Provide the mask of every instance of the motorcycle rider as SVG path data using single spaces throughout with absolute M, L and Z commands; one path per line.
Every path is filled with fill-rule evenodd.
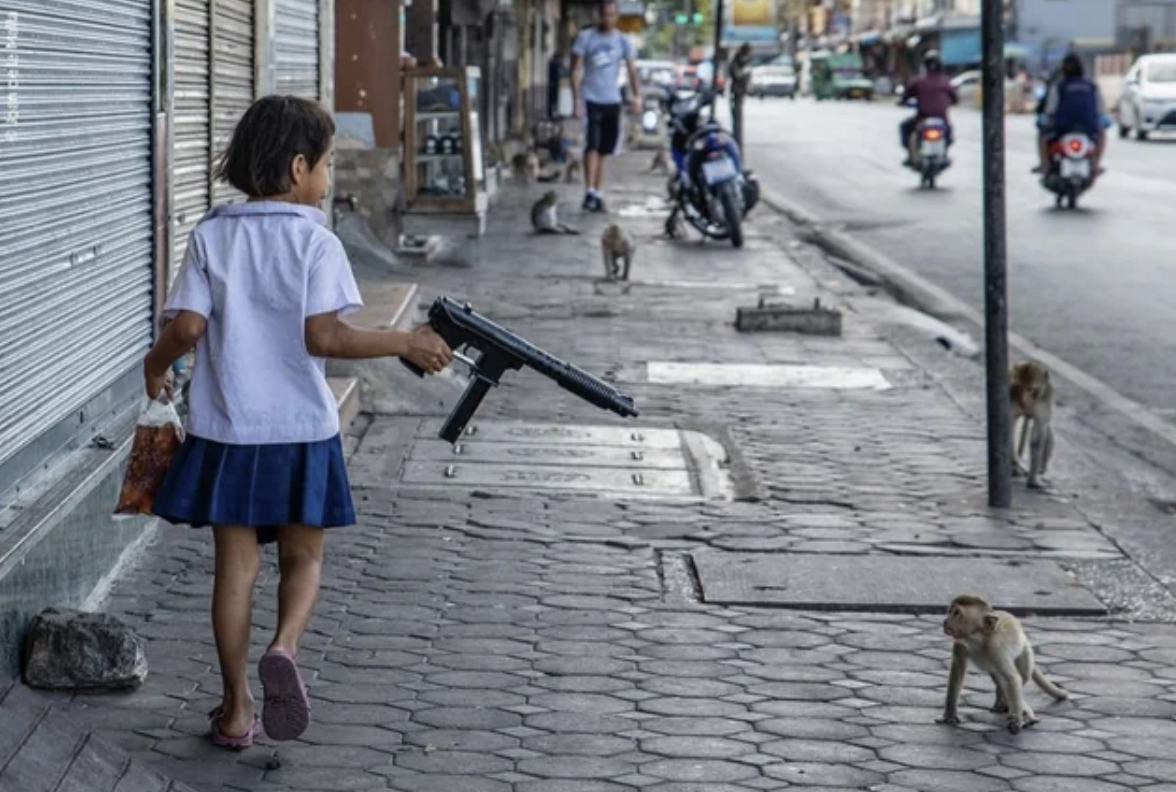
M 938 50 L 929 50 L 924 56 L 925 74 L 907 84 L 903 93 L 903 105 L 909 104 L 913 100 L 916 105 L 916 114 L 902 122 L 900 126 L 901 145 L 907 153 L 906 166 L 912 166 L 914 162 L 912 136 L 919 122 L 933 118 L 942 119 L 946 125 L 946 141 L 949 148 L 953 141 L 953 129 L 948 117 L 948 108 L 958 103 L 958 94 L 943 70 L 943 63 Z
M 1051 86 L 1046 97 L 1041 120 L 1042 133 L 1039 137 L 1039 149 L 1040 163 L 1033 173 L 1048 173 L 1050 169 L 1050 146 L 1064 135 L 1080 131 L 1096 143 L 1092 162 L 1094 178 L 1102 173 L 1101 160 L 1106 144 L 1106 130 L 1102 120 L 1106 115 L 1106 108 L 1097 85 L 1085 76 L 1082 60 L 1072 52 L 1063 59 L 1060 79 Z

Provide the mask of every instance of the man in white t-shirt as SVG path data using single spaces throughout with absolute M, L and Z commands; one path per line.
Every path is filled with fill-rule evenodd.
M 601 0 L 599 25 L 580 31 L 573 46 L 572 77 L 574 109 L 577 118 L 586 117 L 585 175 L 587 188 L 584 203 L 585 211 L 605 212 L 602 188 L 606 158 L 619 151 L 622 107 L 619 76 L 622 63 L 627 67 L 634 112 L 641 112 L 640 84 L 635 66 L 635 54 L 628 36 L 617 30 L 618 10 L 616 0 Z

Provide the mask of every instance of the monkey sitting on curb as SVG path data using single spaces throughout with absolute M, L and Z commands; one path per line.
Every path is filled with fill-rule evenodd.
M 636 249 L 636 244 L 631 235 L 617 224 L 610 224 L 602 234 L 601 243 L 606 279 L 611 280 L 621 279 L 628 280 L 633 256 Z M 618 266 L 618 262 L 623 262 L 623 268 Z
M 1044 489 L 1045 485 L 1041 478 L 1046 474 L 1053 450 L 1052 413 L 1054 402 L 1054 393 L 1048 370 L 1039 363 L 1031 361 L 1020 361 L 1010 369 L 1010 404 L 1012 409 L 1015 476 L 1028 474 L 1027 486 L 1031 489 Z M 1030 447 L 1030 466 L 1026 472 L 1022 459 L 1027 439 Z M 1018 420 L 1021 424 L 1021 432 L 1018 440 L 1016 431 Z
M 558 194 L 553 190 L 548 192 L 533 205 L 531 212 L 531 220 L 534 230 L 539 234 L 560 234 L 579 235 L 579 231 L 559 221 L 558 216 Z
M 958 713 L 958 700 L 964 682 L 969 660 L 991 677 L 996 687 L 996 698 L 991 712 L 1005 713 L 1008 731 L 1015 734 L 1025 727 L 1040 721 L 1024 699 L 1023 686 L 1031 680 L 1047 694 L 1058 700 L 1069 699 L 1068 693 L 1048 680 L 1036 666 L 1033 649 L 1018 619 L 1006 612 L 994 610 L 982 596 L 960 595 L 951 602 L 942 629 L 953 640 L 952 655 L 944 714 L 936 722 L 953 725 L 962 723 Z

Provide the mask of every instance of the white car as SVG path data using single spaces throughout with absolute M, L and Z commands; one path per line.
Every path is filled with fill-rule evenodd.
M 1128 73 L 1124 90 L 1118 109 L 1119 136 L 1126 138 L 1133 130 L 1138 140 L 1146 140 L 1152 132 L 1176 131 L 1176 55 L 1168 54 L 1144 55 L 1139 58 Z
M 975 105 L 981 86 L 982 72 L 977 70 L 969 70 L 961 73 L 951 80 L 951 84 L 958 94 L 960 105 Z

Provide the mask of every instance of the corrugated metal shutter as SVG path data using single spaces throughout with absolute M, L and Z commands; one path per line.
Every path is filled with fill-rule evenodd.
M 213 63 L 212 101 L 213 109 L 213 163 L 217 162 L 230 141 L 236 125 L 254 100 L 255 92 L 255 36 L 254 0 L 214 0 Z M 218 203 L 243 199 L 244 195 L 220 182 L 213 184 L 213 202 Z
M 276 36 L 273 45 L 276 86 L 276 93 L 320 100 L 322 96 L 320 77 L 320 0 L 276 0 Z
M 185 254 L 189 234 L 206 212 L 210 204 L 210 0 L 177 0 L 175 6 L 174 45 L 174 82 L 172 176 L 172 239 L 173 247 L 169 280 L 173 277 Z
M 0 10 L 0 76 L 6 89 L 0 93 L 0 464 L 139 364 L 152 335 L 152 193 L 151 184 L 152 76 L 152 0 L 3 0 Z

